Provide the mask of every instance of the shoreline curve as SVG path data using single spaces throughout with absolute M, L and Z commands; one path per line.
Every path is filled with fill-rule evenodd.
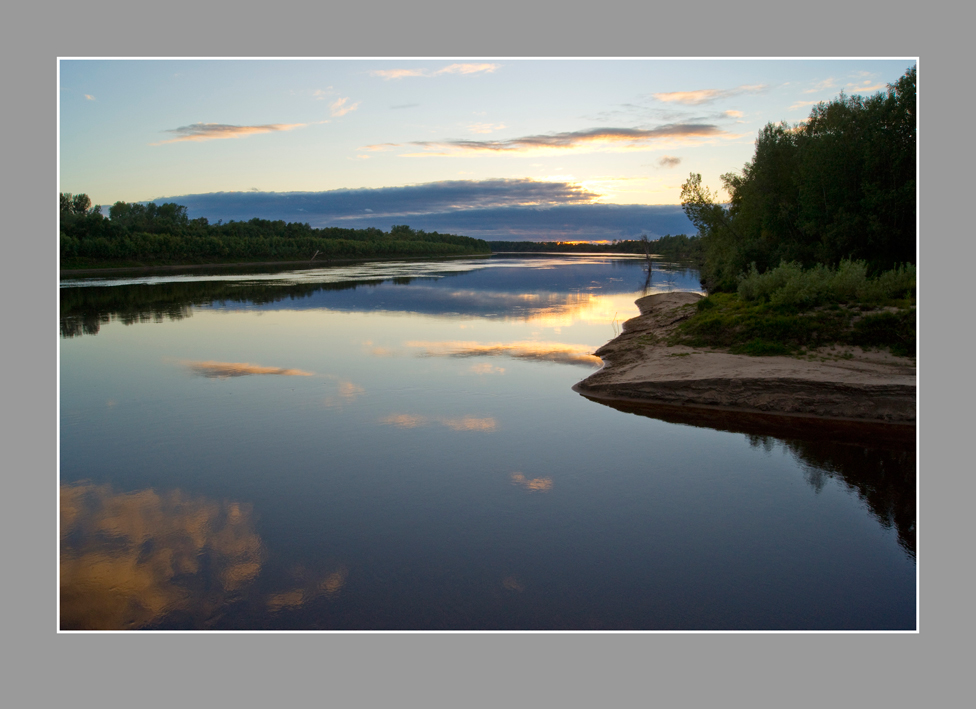
M 730 354 L 726 351 L 665 344 L 666 337 L 684 320 L 692 315 L 700 294 L 688 292 L 652 294 L 636 300 L 640 315 L 625 322 L 621 334 L 594 352 L 604 360 L 604 367 L 572 387 L 576 392 L 594 401 L 695 410 L 704 415 L 712 411 L 767 417 L 787 417 L 798 422 L 813 419 L 837 422 L 881 424 L 906 428 L 916 426 L 916 368 L 914 359 L 897 357 L 885 352 L 867 351 L 854 347 L 825 348 L 817 351 L 816 361 L 786 356 L 757 357 Z

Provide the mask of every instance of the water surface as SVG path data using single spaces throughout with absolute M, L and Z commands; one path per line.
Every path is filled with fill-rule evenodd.
M 912 443 L 846 440 L 671 418 L 603 406 L 573 392 L 571 386 L 601 365 L 591 353 L 615 335 L 644 293 L 699 289 L 696 272 L 657 264 L 649 282 L 641 259 L 576 255 L 379 263 L 283 272 L 194 274 L 62 281 L 60 365 L 61 628 L 160 629 L 915 629 L 915 455 Z

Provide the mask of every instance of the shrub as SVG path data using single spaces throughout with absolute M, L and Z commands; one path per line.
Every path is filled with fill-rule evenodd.
M 875 304 L 907 297 L 915 297 L 916 277 L 915 267 L 909 264 L 884 272 L 873 278 L 869 278 L 866 262 L 843 260 L 836 270 L 821 264 L 805 270 L 797 263 L 782 263 L 777 267 L 760 274 L 753 263 L 749 273 L 741 276 L 738 285 L 738 295 L 745 302 L 768 302 L 775 305 L 795 307 L 803 309 L 824 305 L 860 301 Z

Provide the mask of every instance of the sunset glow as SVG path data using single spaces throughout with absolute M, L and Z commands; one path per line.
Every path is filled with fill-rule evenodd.
M 839 93 L 871 95 L 897 80 L 913 60 L 525 60 L 471 57 L 446 59 L 180 60 L 62 60 L 59 65 L 60 191 L 88 194 L 94 203 L 171 201 L 188 206 L 189 217 L 246 221 L 254 217 L 331 226 L 390 228 L 393 224 L 499 240 L 600 241 L 693 232 L 684 214 L 657 210 L 679 205 L 681 185 L 693 171 L 722 196 L 720 175 L 740 169 L 751 158 L 756 137 L 766 124 L 804 121 L 812 106 Z

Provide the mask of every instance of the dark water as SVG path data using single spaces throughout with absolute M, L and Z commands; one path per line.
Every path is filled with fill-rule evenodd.
M 570 388 L 600 365 L 590 353 L 615 335 L 643 292 L 699 288 L 695 272 L 655 270 L 650 285 L 639 259 L 556 257 L 372 264 L 281 273 L 221 274 L 62 282 L 60 362 L 61 628 L 246 629 L 915 629 L 915 442 L 804 429 L 772 429 L 743 417 L 701 420 L 676 412 L 618 409 L 588 400 Z

